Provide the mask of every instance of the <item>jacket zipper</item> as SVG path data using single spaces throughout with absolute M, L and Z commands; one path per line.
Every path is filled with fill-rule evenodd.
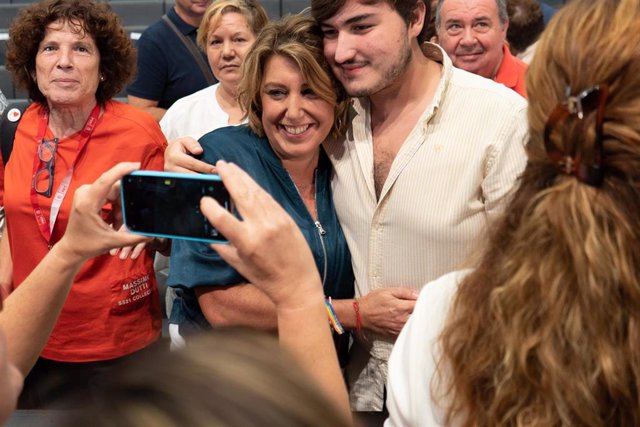
M 322 281 L 323 289 L 326 281 L 328 262 L 326 249 L 323 235 L 324 236 L 326 232 L 319 221 L 320 220 L 316 220 L 315 225 L 318 231 L 319 236 L 324 260 L 324 265 Z

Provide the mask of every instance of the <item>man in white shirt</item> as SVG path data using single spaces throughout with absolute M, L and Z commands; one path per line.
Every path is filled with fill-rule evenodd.
M 312 13 L 324 32 L 325 54 L 335 74 L 350 95 L 356 97 L 350 129 L 345 139 L 324 144 L 336 170 L 332 183 L 336 209 L 351 251 L 365 339 L 356 338 L 348 370 L 351 406 L 354 411 L 383 411 L 388 357 L 397 333 L 380 327 L 380 321 L 368 318 L 367 296 L 400 286 L 417 291 L 426 283 L 459 267 L 482 238 L 488 222 L 500 213 L 526 161 L 524 147 L 527 135 L 526 101 L 502 85 L 455 68 L 441 48 L 424 42 L 423 25 L 429 18 L 429 0 L 382 0 L 375 2 L 360 0 L 312 0 Z M 401 326 L 412 312 L 415 301 L 390 293 L 386 302 L 386 318 Z

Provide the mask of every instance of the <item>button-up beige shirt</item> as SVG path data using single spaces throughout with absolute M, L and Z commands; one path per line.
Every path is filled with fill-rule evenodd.
M 356 282 L 356 296 L 362 296 L 377 288 L 403 286 L 418 290 L 426 283 L 460 267 L 472 250 L 484 241 L 484 232 L 489 222 L 501 213 L 511 191 L 526 162 L 524 147 L 527 136 L 526 101 L 514 92 L 489 80 L 453 67 L 445 52 L 433 44 L 425 44 L 423 49 L 426 56 L 442 64 L 442 76 L 434 97 L 397 153 L 378 200 L 375 193 L 373 167 L 373 148 L 368 99 L 354 100 L 355 114 L 345 141 L 328 142 L 325 147 L 336 170 L 332 183 L 335 205 L 351 252 Z M 393 343 L 393 339 L 370 336 L 369 341 L 355 343 L 348 372 L 352 409 L 359 411 L 378 411 L 382 409 L 388 357 Z

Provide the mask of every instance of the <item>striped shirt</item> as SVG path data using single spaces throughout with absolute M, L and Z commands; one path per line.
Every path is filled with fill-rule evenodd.
M 424 44 L 424 55 L 442 64 L 442 75 L 434 97 L 396 155 L 378 200 L 375 193 L 373 167 L 373 148 L 368 98 L 355 100 L 353 106 L 355 112 L 345 141 L 327 142 L 326 147 L 335 169 L 332 184 L 336 209 L 351 252 L 356 282 L 356 296 L 362 296 L 375 289 L 393 286 L 403 286 L 418 290 L 425 284 L 459 267 L 472 250 L 484 241 L 484 232 L 488 222 L 500 214 L 526 162 L 525 145 L 527 136 L 526 101 L 514 92 L 492 81 L 453 67 L 445 52 L 434 44 Z M 368 342 L 355 342 L 348 374 L 353 411 L 378 411 L 382 409 L 387 362 L 393 342 L 390 337 L 369 337 Z

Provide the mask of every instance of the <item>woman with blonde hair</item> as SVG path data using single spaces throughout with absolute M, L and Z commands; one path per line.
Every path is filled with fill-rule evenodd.
M 243 114 L 237 99 L 237 88 L 241 76 L 240 72 L 245 56 L 253 44 L 257 36 L 268 21 L 267 13 L 257 0 L 216 0 L 208 8 L 204 15 L 198 30 L 197 41 L 199 46 L 207 55 L 209 64 L 214 75 L 219 82 L 215 84 L 176 101 L 167 111 L 160 122 L 162 130 L 168 140 L 187 136 L 197 139 L 206 133 L 221 127 L 243 123 Z
M 450 273 L 424 287 L 411 317 L 396 342 L 389 362 L 387 426 L 461 425 L 466 426 L 606 426 L 640 426 L 640 188 L 640 3 L 636 0 L 573 0 L 555 16 L 543 37 L 528 73 L 530 136 L 527 166 L 509 209 L 492 230 L 490 240 L 475 270 Z M 251 193 L 251 199 L 240 205 L 243 220 L 238 222 L 213 202 L 203 202 L 203 211 L 232 242 L 231 246 L 216 245 L 218 252 L 265 292 L 276 305 L 281 341 L 304 361 L 304 355 L 327 346 L 318 281 L 291 228 L 291 223 L 232 165 L 218 164 L 219 173 L 236 199 Z M 304 365 L 330 395 L 347 406 L 335 392 L 344 389 L 330 354 Z M 322 362 L 327 363 L 322 371 L 313 368 Z
M 179 99 L 168 108 L 159 123 L 167 140 L 199 138 L 209 132 L 222 127 L 241 124 L 245 122 L 237 97 L 237 91 L 242 63 L 260 31 L 268 22 L 267 13 L 257 0 L 215 0 L 206 10 L 202 18 L 197 34 L 197 44 L 206 54 L 210 68 L 218 83 Z M 162 254 L 157 254 L 154 266 L 159 278 L 168 276 L 169 259 Z M 170 317 L 175 298 L 175 292 L 170 287 L 165 294 L 166 313 Z M 169 324 L 169 332 L 177 341 L 175 325 Z
M 295 220 L 312 250 L 323 281 L 326 296 L 333 299 L 336 311 L 349 309 L 353 313 L 354 282 L 349 251 L 334 208 L 330 184 L 331 165 L 321 146 L 326 139 L 342 137 L 345 127 L 348 102 L 343 90 L 335 79 L 323 54 L 321 33 L 314 20 L 306 16 L 294 15 L 266 25 L 246 56 L 238 89 L 239 102 L 247 116 L 248 124 L 218 129 L 205 135 L 199 140 L 203 149 L 202 160 L 212 165 L 221 159 L 234 162 L 246 170 Z M 223 326 L 243 326 L 272 331 L 277 327 L 273 304 L 239 272 L 222 259 L 207 244 L 174 240 L 170 264 L 169 285 L 178 288 L 170 320 L 179 334 L 172 333 L 172 343 L 181 346 L 181 338 L 191 331 Z M 346 352 L 348 333 L 335 338 Z M 334 322 L 338 333 L 344 332 L 339 322 Z M 352 326 L 345 322 L 344 328 Z

